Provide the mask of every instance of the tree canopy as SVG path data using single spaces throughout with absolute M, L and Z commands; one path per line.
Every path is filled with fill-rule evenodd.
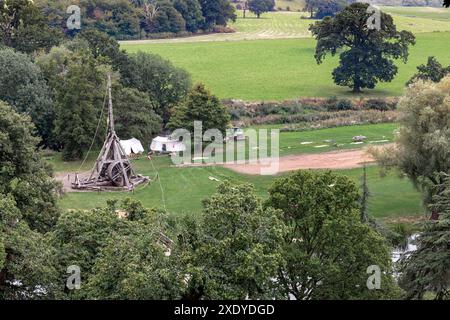
M 434 82 L 438 82 L 447 75 L 450 74 L 450 66 L 445 67 L 440 64 L 438 60 L 434 57 L 428 57 L 427 64 L 422 64 L 417 67 L 418 71 L 405 85 L 409 85 L 418 80 L 425 80 L 423 81 L 429 80 Z
M 277 179 L 269 190 L 269 198 L 265 205 L 283 211 L 283 220 L 287 227 L 287 233 L 284 237 L 284 254 L 287 264 L 278 271 L 278 283 L 282 292 L 291 294 L 300 300 L 319 299 L 358 299 L 395 297 L 399 293 L 392 276 L 392 267 L 390 257 L 390 250 L 383 237 L 361 221 L 358 188 L 348 178 L 331 172 L 319 173 L 299 171 L 285 177 Z M 381 290 L 369 290 L 366 286 L 367 268 L 372 265 L 378 265 L 383 273 Z
M 253 13 L 259 18 L 260 18 L 261 14 L 274 10 L 275 5 L 275 1 L 273 0 L 249 0 L 248 3 L 248 9 Z
M 438 83 L 417 81 L 407 89 L 405 96 L 400 99 L 398 106 L 401 116 L 399 133 L 397 139 L 397 147 L 377 155 L 378 160 L 382 166 L 388 168 L 395 167 L 405 174 L 424 192 L 425 204 L 430 204 L 437 190 L 436 186 L 443 185 L 442 177 L 439 173 L 450 173 L 450 132 L 448 128 L 450 121 L 450 106 L 448 102 L 450 91 L 450 77 L 447 76 Z
M 0 74 L 0 99 L 15 107 L 16 110 L 30 115 L 36 127 L 38 135 L 42 138 L 41 144 L 45 146 L 51 146 L 54 142 L 55 138 L 53 133 L 55 114 L 55 109 L 50 90 L 39 67 L 32 62 L 31 58 L 24 54 L 20 53 L 8 48 L 0 51 L 0 68 L 2 71 Z
M 192 132 L 194 131 L 194 121 L 202 121 L 203 134 L 207 129 L 217 129 L 224 134 L 231 119 L 227 110 L 216 96 L 212 95 L 210 91 L 206 89 L 203 84 L 197 84 L 188 94 L 185 100 L 175 107 L 173 108 L 172 113 L 168 127 L 173 130 L 184 128 Z
M 333 56 L 340 52 L 340 65 L 333 71 L 332 75 L 336 84 L 352 88 L 355 93 L 364 88 L 373 89 L 379 81 L 391 81 L 397 73 L 398 68 L 394 63 L 393 59 L 401 59 L 406 63 L 408 56 L 408 46 L 415 44 L 415 36 L 410 32 L 397 30 L 390 15 L 380 12 L 380 30 L 369 28 L 368 23 L 371 14 L 366 12 L 370 4 L 362 3 L 355 3 L 348 6 L 333 18 L 329 17 L 310 26 L 310 30 L 317 41 L 315 57 L 318 64 L 322 63 L 325 57 L 329 53 Z

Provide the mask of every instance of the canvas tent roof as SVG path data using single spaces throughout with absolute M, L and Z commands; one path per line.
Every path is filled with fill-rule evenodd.
M 183 142 L 176 140 L 174 140 L 169 137 L 161 137 L 159 136 L 155 138 L 152 141 L 150 148 L 152 151 L 161 152 L 177 152 L 184 151 L 187 149 L 186 148 Z
M 139 154 L 144 152 L 145 151 L 141 143 L 138 139 L 133 138 L 129 140 L 121 140 L 120 143 L 122 147 L 127 155 L 135 154 Z

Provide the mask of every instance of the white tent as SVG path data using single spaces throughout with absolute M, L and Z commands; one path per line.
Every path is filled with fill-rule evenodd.
M 150 147 L 151 151 L 164 153 L 181 152 L 186 150 L 186 146 L 182 142 L 177 140 L 173 140 L 169 137 L 161 137 L 159 136 L 154 139 L 153 140 Z
M 126 154 L 129 156 L 132 154 L 140 154 L 144 152 L 145 151 L 141 143 L 138 139 L 133 138 L 129 140 L 121 140 L 120 143 Z

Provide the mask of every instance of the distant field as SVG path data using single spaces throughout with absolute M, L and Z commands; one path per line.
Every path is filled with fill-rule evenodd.
M 316 21 L 309 19 L 309 13 L 295 10 L 290 12 L 271 12 L 263 14 L 258 20 L 252 13 L 247 13 L 247 18 L 244 20 L 242 11 L 237 12 L 238 18 L 235 23 L 228 24 L 237 32 L 228 34 L 213 34 L 182 38 L 154 40 L 145 40 L 129 41 L 125 43 L 135 44 L 142 43 L 174 43 L 197 42 L 224 41 L 233 41 L 267 39 L 306 38 L 312 37 L 308 29 L 310 24 Z M 441 32 L 450 31 L 450 9 L 418 7 L 381 7 L 382 10 L 392 15 L 398 28 L 411 31 L 415 33 L 425 33 L 439 31 Z M 287 3 L 291 1 L 283 1 Z
M 123 44 L 123 48 L 130 52 L 144 51 L 159 54 L 171 61 L 176 65 L 190 71 L 195 82 L 203 82 L 217 95 L 221 98 L 230 98 L 248 100 L 276 100 L 293 99 L 304 96 L 308 97 L 353 96 L 349 89 L 335 85 L 332 80 L 331 73 L 338 63 L 338 58 L 327 58 L 323 64 L 317 65 L 314 59 L 315 40 L 308 38 L 302 39 L 289 39 L 219 42 L 184 43 L 164 44 L 145 44 L 141 45 Z M 416 71 L 416 66 L 426 62 L 428 56 L 432 55 L 437 57 L 443 64 L 450 64 L 449 46 L 450 42 L 450 32 L 440 33 L 417 33 L 417 45 L 411 48 L 408 64 L 399 63 L 399 73 L 391 83 L 380 83 L 375 90 L 368 90 L 364 91 L 364 96 L 400 96 L 403 92 L 405 83 Z
M 288 6 L 290 10 L 291 11 L 298 11 L 303 9 L 305 5 L 305 1 L 303 0 L 276 0 L 276 4 L 275 8 L 278 10 L 280 8 L 283 10 L 287 10 Z

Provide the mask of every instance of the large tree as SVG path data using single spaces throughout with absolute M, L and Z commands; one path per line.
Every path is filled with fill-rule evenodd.
M 55 114 L 55 107 L 51 97 L 50 91 L 44 79 L 40 68 L 32 62 L 31 58 L 24 54 L 15 51 L 11 49 L 0 50 L 0 70 L 3 70 L 0 74 L 0 99 L 15 107 L 17 111 L 29 114 L 36 126 L 38 135 L 42 138 L 42 144 L 45 146 L 52 146 L 55 140 L 53 134 Z
M 315 57 L 318 64 L 322 63 L 325 57 L 329 53 L 333 56 L 340 52 L 340 64 L 332 73 L 335 83 L 342 86 L 348 86 L 356 93 L 365 88 L 373 89 L 379 81 L 391 81 L 397 73 L 398 69 L 393 60 L 401 58 L 403 62 L 407 62 L 409 45 L 415 44 L 415 36 L 410 32 L 397 30 L 390 15 L 380 12 L 380 29 L 369 27 L 371 14 L 367 12 L 369 4 L 363 3 L 354 3 L 347 7 L 333 18 L 329 17 L 310 26 L 310 30 L 317 41 Z
M 39 57 L 38 62 L 42 69 L 48 82 L 53 90 L 54 100 L 57 106 L 55 125 L 55 132 L 58 138 L 58 142 L 63 151 L 63 159 L 68 160 L 81 159 L 91 144 L 99 121 L 102 108 L 105 104 L 106 82 L 106 74 L 110 71 L 110 67 L 103 64 L 92 56 L 86 43 L 72 41 L 65 46 L 55 47 L 47 54 Z M 101 130 L 96 138 L 101 137 Z M 104 125 L 99 126 L 102 130 Z
M 275 6 L 275 1 L 273 0 L 249 0 L 248 3 L 248 9 L 258 17 L 256 18 L 260 18 L 261 14 L 266 12 L 273 11 Z
M 306 171 L 299 171 L 286 177 L 277 179 L 269 190 L 269 198 L 265 206 L 281 210 L 288 230 L 284 238 L 284 254 L 287 266 L 279 269 L 278 282 L 281 292 L 292 295 L 299 299 L 371 299 L 395 297 L 398 292 L 392 276 L 392 269 L 389 249 L 384 238 L 361 221 L 358 189 L 349 178 L 329 172 L 317 173 Z M 366 286 L 368 276 L 366 272 L 370 265 L 377 265 L 382 271 L 381 290 L 369 290 Z
M 399 101 L 398 108 L 401 113 L 400 127 L 396 147 L 376 155 L 381 165 L 387 168 L 396 167 L 413 181 L 424 193 L 425 204 L 430 204 L 437 191 L 443 191 L 436 187 L 444 184 L 443 178 L 438 173 L 442 172 L 446 173 L 450 172 L 450 132 L 449 128 L 450 118 L 450 106 L 448 102 L 450 98 L 450 77 L 448 76 L 438 83 L 418 81 L 409 87 L 404 97 Z
M 143 208 L 141 204 L 128 198 L 119 204 L 115 201 L 108 201 L 106 208 L 100 208 L 89 211 L 74 211 L 63 213 L 50 237 L 57 253 L 57 270 L 62 276 L 69 265 L 76 265 L 80 267 L 82 281 L 80 290 L 66 291 L 67 297 L 77 299 L 176 299 L 180 297 L 182 289 L 181 285 L 185 274 L 176 272 L 178 264 L 174 257 L 165 256 L 169 248 L 164 246 L 161 241 L 161 235 L 166 233 L 163 217 L 159 212 Z M 61 278 L 60 287 L 64 286 L 65 280 Z
M 188 274 L 188 289 L 184 297 L 188 299 L 271 299 L 275 297 L 272 289 L 277 271 L 283 263 L 282 242 L 284 227 L 280 219 L 280 212 L 270 208 L 263 208 L 260 200 L 255 196 L 253 187 L 246 185 L 236 185 L 229 183 L 224 183 L 219 186 L 216 194 L 204 202 L 204 209 L 199 225 L 189 219 L 184 228 L 185 232 L 180 234 L 177 249 L 174 253 L 185 266 L 184 268 Z
M 40 232 L 45 232 L 51 229 L 58 217 L 59 211 L 56 206 L 57 196 L 59 189 L 57 184 L 51 177 L 52 173 L 49 167 L 44 163 L 36 149 L 39 139 L 33 135 L 34 130 L 34 126 L 28 116 L 22 114 L 18 114 L 14 109 L 3 102 L 0 103 L 0 193 L 7 196 L 11 196 L 23 219 L 29 227 Z
M 449 251 L 450 240 L 450 176 L 442 173 L 442 178 L 444 182 L 439 188 L 445 191 L 435 196 L 431 210 L 437 212 L 441 215 L 438 220 L 427 221 L 424 225 L 421 233 L 416 240 L 417 250 L 404 255 L 400 261 L 400 269 L 401 273 L 400 284 L 405 290 L 407 299 L 423 299 L 427 292 L 434 294 L 434 299 L 448 299 L 450 296 L 449 288 L 450 284 L 449 272 L 450 268 L 450 249 Z
M 173 109 L 170 121 L 168 127 L 173 130 L 182 128 L 194 132 L 194 121 L 201 121 L 203 132 L 209 129 L 217 129 L 223 133 L 225 132 L 230 120 L 228 110 L 224 107 L 216 96 L 212 95 L 210 91 L 206 89 L 203 84 L 197 84 L 188 94 L 184 102 L 181 103 Z

